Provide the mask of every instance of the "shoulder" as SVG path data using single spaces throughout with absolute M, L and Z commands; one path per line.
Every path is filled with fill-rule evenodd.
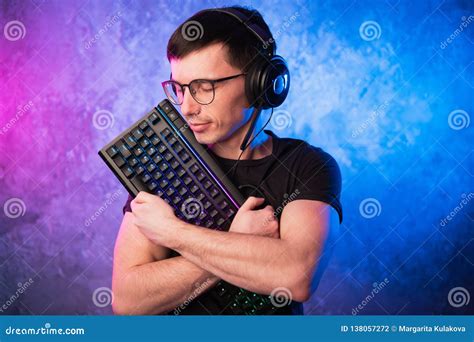
M 300 171 L 310 170 L 314 171 L 319 170 L 323 170 L 330 171 L 340 178 L 340 169 L 337 162 L 333 156 L 319 147 L 314 146 L 304 140 L 286 137 L 276 137 L 278 140 L 279 149 L 278 153 L 281 157 L 286 158 L 290 161 L 292 161 L 295 167 Z

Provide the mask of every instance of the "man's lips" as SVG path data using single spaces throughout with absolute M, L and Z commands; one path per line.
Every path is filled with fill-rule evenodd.
M 190 121 L 189 125 L 191 129 L 195 132 L 201 132 L 205 130 L 210 124 L 210 122 L 204 123 L 197 123 L 193 122 L 192 124 Z

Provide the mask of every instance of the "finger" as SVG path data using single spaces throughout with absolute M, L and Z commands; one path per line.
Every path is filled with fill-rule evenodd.
M 241 208 L 241 209 L 246 210 L 251 210 L 256 207 L 260 205 L 264 202 L 264 198 L 259 198 L 252 196 L 250 196 L 244 203 Z
M 146 192 L 142 191 L 140 191 L 137 195 L 134 200 L 135 201 L 138 203 L 143 203 L 148 201 L 152 199 L 154 196 Z

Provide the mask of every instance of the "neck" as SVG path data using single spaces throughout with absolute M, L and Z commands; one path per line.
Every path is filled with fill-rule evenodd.
M 256 123 L 250 138 L 248 141 L 251 142 L 243 152 L 239 149 L 250 126 L 251 120 L 235 131 L 228 139 L 209 146 L 212 151 L 218 156 L 223 158 L 237 160 L 240 154 L 242 153 L 241 160 L 252 159 L 260 159 L 271 154 L 272 150 L 272 141 L 271 136 L 267 135 L 263 130 L 254 140 L 255 135 L 259 132 L 263 125 L 261 118 L 263 113 L 263 111 Z

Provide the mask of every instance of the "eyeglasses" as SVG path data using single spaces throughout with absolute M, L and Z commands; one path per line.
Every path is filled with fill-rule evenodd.
M 213 80 L 205 79 L 199 79 L 193 80 L 188 84 L 180 84 L 179 82 L 172 80 L 162 82 L 162 86 L 167 97 L 173 104 L 180 105 L 183 103 L 184 97 L 184 93 L 185 87 L 188 87 L 191 95 L 199 104 L 205 105 L 209 104 L 214 100 L 215 96 L 215 84 L 221 82 L 229 80 L 234 79 L 243 75 L 247 75 L 244 73 L 239 74 L 223 78 Z

